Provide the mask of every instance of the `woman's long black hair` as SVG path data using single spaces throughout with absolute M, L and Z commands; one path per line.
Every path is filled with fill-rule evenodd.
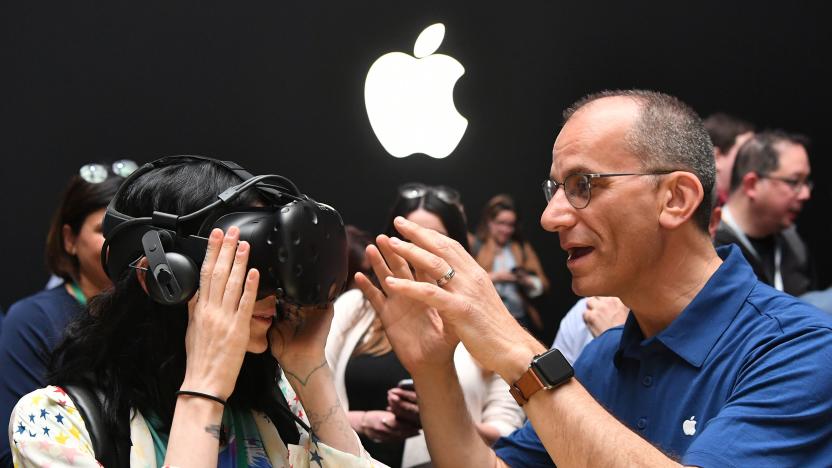
M 107 397 L 103 413 L 105 424 L 118 435 L 130 434 L 123 418 L 132 407 L 145 415 L 153 415 L 161 420 L 163 432 L 168 432 L 172 421 L 177 392 L 182 384 L 186 367 L 185 336 L 188 320 L 187 305 L 167 306 L 153 302 L 140 285 L 134 269 L 128 269 L 118 278 L 114 278 L 114 287 L 93 298 L 88 307 L 66 328 L 64 341 L 53 351 L 46 382 L 54 385 L 79 384 L 99 390 Z M 155 211 L 184 215 L 195 211 L 213 202 L 221 191 L 242 181 L 228 169 L 208 161 L 188 159 L 181 164 L 161 167 L 140 176 L 121 192 L 115 202 L 116 210 L 134 217 L 148 216 Z M 258 410 L 275 415 L 278 364 L 269 351 L 260 354 L 246 354 L 234 391 L 228 401 L 233 408 Z M 260 202 L 254 190 L 249 190 L 236 199 L 230 208 L 249 207 Z

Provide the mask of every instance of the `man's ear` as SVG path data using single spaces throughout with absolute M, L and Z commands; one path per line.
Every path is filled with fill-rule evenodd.
M 678 171 L 667 175 L 661 187 L 662 192 L 659 220 L 661 226 L 666 229 L 675 229 L 682 225 L 691 218 L 702 201 L 704 196 L 704 190 L 699 180 L 692 172 Z
M 757 192 L 757 184 L 761 179 L 759 175 L 755 172 L 749 172 L 743 176 L 740 189 L 746 196 L 752 200 L 756 198 Z
M 68 224 L 63 224 L 62 229 L 63 247 L 65 252 L 73 256 L 77 253 L 76 249 L 77 235 L 73 232 L 71 228 Z
M 146 294 L 149 294 L 146 282 L 146 276 L 148 272 L 148 267 L 149 263 L 147 257 L 143 256 L 136 264 L 137 267 L 136 272 L 138 281 Z

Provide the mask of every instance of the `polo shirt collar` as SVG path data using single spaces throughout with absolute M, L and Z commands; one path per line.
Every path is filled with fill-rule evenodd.
M 651 339 L 645 340 L 640 328 L 632 312 L 628 317 L 624 327 L 618 349 L 614 358 L 617 365 L 623 355 L 630 356 L 634 350 L 658 340 L 676 354 L 693 366 L 700 368 L 716 343 L 736 316 L 757 281 L 755 274 L 736 245 L 731 244 L 717 249 L 717 253 L 724 261 L 693 300 L 669 326 Z

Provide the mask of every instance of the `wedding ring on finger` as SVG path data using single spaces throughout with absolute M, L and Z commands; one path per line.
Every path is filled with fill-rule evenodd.
M 453 267 L 449 267 L 449 270 L 440 278 L 436 280 L 436 282 L 437 286 L 442 287 L 448 283 L 454 276 L 455 275 L 455 271 Z

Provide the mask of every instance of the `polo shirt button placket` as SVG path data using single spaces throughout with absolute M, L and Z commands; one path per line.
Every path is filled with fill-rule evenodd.
M 647 419 L 643 417 L 641 418 L 639 418 L 636 424 L 637 428 L 642 431 L 646 428 L 647 424 Z

